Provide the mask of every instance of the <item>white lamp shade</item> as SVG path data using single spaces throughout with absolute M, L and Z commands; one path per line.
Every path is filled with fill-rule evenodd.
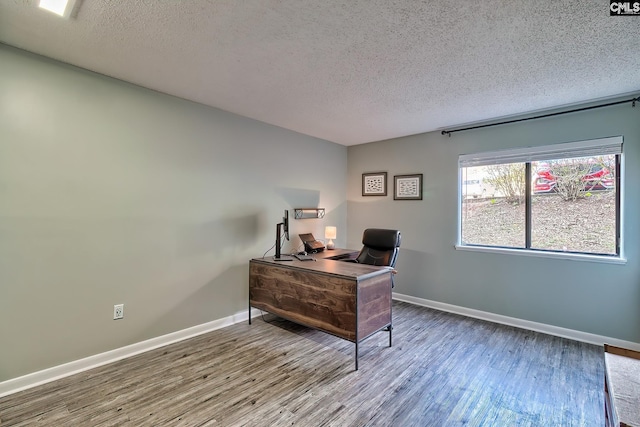
M 337 229 L 335 226 L 328 226 L 326 227 L 325 228 L 325 238 L 328 239 L 336 239 Z

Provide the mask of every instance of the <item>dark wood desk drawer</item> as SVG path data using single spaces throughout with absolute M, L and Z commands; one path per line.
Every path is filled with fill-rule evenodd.
M 356 281 L 326 275 L 320 276 L 283 267 L 250 263 L 250 305 L 298 323 L 321 330 L 351 341 L 356 340 Z

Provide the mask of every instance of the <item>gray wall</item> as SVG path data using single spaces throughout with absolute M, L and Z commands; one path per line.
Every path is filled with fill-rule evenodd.
M 640 106 L 623 105 L 515 124 L 458 133 L 448 137 L 435 132 L 348 148 L 348 246 L 358 246 L 363 228 L 385 227 L 401 229 L 403 237 L 395 289 L 397 293 L 629 341 L 640 343 L 640 215 Z M 457 227 L 457 159 L 460 154 L 519 147 L 554 144 L 617 135 L 624 135 L 625 176 L 626 188 L 624 211 L 625 219 L 624 235 L 627 264 L 619 265 L 455 250 Z M 424 192 L 422 201 L 393 201 L 393 174 L 424 173 Z M 389 175 L 388 197 L 361 197 L 361 173 L 387 171 Z
M 297 232 L 311 232 L 322 237 L 325 224 L 338 226 L 337 246 L 344 246 L 346 222 L 346 147 L 330 143 L 128 84 L 0 45 L 0 382 L 15 377 L 235 314 L 247 308 L 248 258 L 262 256 L 275 242 L 275 225 L 287 208 L 320 206 L 328 209 L 325 220 L 292 220 L 292 242 L 299 243 Z M 125 303 L 125 320 L 112 321 L 113 304 Z M 318 166 L 309 175 L 309 165 Z
M 358 248 L 364 227 L 400 228 L 404 235 L 395 290 L 399 293 L 631 341 L 640 342 L 640 270 L 639 255 L 640 109 L 626 105 L 532 122 L 461 133 L 448 138 L 432 133 L 347 148 L 114 80 L 0 45 L 0 344 L 0 381 L 12 378 L 231 315 L 246 309 L 248 258 L 260 256 L 273 245 L 276 224 L 285 208 L 321 206 L 328 210 L 325 220 L 292 221 L 292 237 L 303 231 L 321 236 L 324 225 L 338 225 L 337 245 Z M 626 166 L 625 231 L 626 266 L 459 251 L 455 251 L 457 204 L 457 156 L 463 153 L 533 145 L 542 145 L 623 134 Z M 392 201 L 393 174 L 424 173 L 424 201 Z M 361 197 L 361 173 L 387 170 L 389 177 L 388 197 Z M 112 310 L 115 303 L 125 303 L 125 320 L 112 321 Z M 320 173 L 308 174 L 309 163 Z

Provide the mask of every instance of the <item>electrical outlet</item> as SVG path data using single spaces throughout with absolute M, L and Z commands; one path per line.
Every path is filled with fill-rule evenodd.
M 114 305 L 113 320 L 123 319 L 124 315 L 124 304 L 116 304 L 118 305 Z

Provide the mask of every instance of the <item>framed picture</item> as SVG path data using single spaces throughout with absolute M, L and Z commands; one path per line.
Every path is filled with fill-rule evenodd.
M 410 175 L 398 175 L 394 176 L 394 200 L 422 200 L 422 188 L 423 174 L 412 174 Z
M 387 172 L 376 172 L 374 173 L 362 173 L 362 196 L 387 196 Z

